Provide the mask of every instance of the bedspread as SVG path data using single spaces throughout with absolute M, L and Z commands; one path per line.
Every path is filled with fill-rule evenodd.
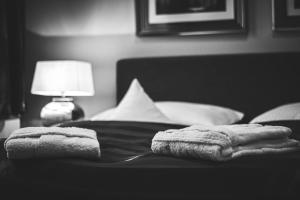
M 29 196 L 33 199 L 38 199 L 42 197 L 51 199 L 59 197 L 66 198 L 78 198 L 131 199 L 197 199 L 201 198 L 218 199 L 254 199 L 272 197 L 292 197 L 299 195 L 298 188 L 300 177 L 300 153 L 296 152 L 279 155 L 270 155 L 255 157 L 248 156 L 231 161 L 220 163 L 205 160 L 187 159 L 153 154 L 150 149 L 153 136 L 159 131 L 184 127 L 179 125 L 137 122 L 99 121 L 83 121 L 63 124 L 62 127 L 74 127 L 89 128 L 96 131 L 101 148 L 102 159 L 95 161 L 71 158 L 67 159 L 34 159 L 12 161 L 7 159 L 3 146 L 4 140 L 0 140 L 0 178 L 1 198 L 7 195 L 11 199 L 18 199 L 25 196 Z

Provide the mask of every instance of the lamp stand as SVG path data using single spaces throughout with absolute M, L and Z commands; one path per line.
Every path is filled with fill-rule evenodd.
M 74 103 L 73 98 L 65 97 L 60 97 L 58 98 L 53 98 L 51 102 L 45 105 L 42 109 L 40 115 L 42 122 L 44 126 L 49 126 L 57 124 L 64 122 L 82 119 L 84 116 L 84 112 L 82 108 L 78 105 Z

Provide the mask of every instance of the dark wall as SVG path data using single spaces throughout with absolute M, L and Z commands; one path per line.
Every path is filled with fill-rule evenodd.
M 92 97 L 83 97 L 77 98 L 77 102 L 83 107 L 88 116 L 115 105 L 116 101 L 116 61 L 123 58 L 132 57 L 193 55 L 251 53 L 274 52 L 300 52 L 300 33 L 273 34 L 271 28 L 272 23 L 271 0 L 249 0 L 248 10 L 249 30 L 248 35 L 222 35 L 183 37 L 165 37 L 139 38 L 135 36 L 134 0 L 50 0 L 26 0 L 27 6 L 26 58 L 26 85 L 28 109 L 25 116 L 38 116 L 41 108 L 50 98 L 30 94 L 31 81 L 36 61 L 40 60 L 63 59 L 72 59 L 88 61 L 92 63 L 96 94 Z

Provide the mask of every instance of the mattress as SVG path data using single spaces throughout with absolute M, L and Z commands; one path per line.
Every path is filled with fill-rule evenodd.
M 1 196 L 7 196 L 14 198 L 27 197 L 49 199 L 60 197 L 65 198 L 83 198 L 126 199 L 197 199 L 201 198 L 218 199 L 245 199 L 273 197 L 293 197 L 299 194 L 296 187 L 299 183 L 300 157 L 300 152 L 296 152 L 277 155 L 249 156 L 226 162 L 216 162 L 204 160 L 180 158 L 153 154 L 150 149 L 152 136 L 158 131 L 174 128 L 182 128 L 183 126 L 171 124 L 117 121 L 83 121 L 62 124 L 63 127 L 80 127 L 96 130 L 101 149 L 102 158 L 98 161 L 73 158 L 50 159 L 8 160 L 3 145 L 4 140 L 0 140 L 0 180 Z

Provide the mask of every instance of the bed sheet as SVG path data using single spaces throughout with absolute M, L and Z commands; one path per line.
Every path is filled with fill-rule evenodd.
M 53 159 L 7 160 L 3 144 L 4 140 L 0 140 L 0 185 L 2 197 L 6 195 L 12 198 L 17 198 L 27 195 L 34 199 L 43 196 L 50 199 L 60 197 L 67 198 L 82 197 L 113 199 L 198 199 L 201 197 L 212 199 L 247 199 L 272 197 L 273 198 L 291 198 L 300 195 L 297 188 L 300 182 L 300 152 L 296 152 L 278 155 L 250 156 L 226 162 L 214 162 L 205 160 L 180 158 L 168 156 L 155 155 L 150 151 L 151 139 L 157 131 L 183 127 L 179 125 L 137 122 L 101 121 L 83 121 L 61 124 L 62 127 L 74 126 L 96 130 L 100 144 L 102 158 L 98 161 L 73 158 Z M 139 156 L 133 160 L 133 156 Z

